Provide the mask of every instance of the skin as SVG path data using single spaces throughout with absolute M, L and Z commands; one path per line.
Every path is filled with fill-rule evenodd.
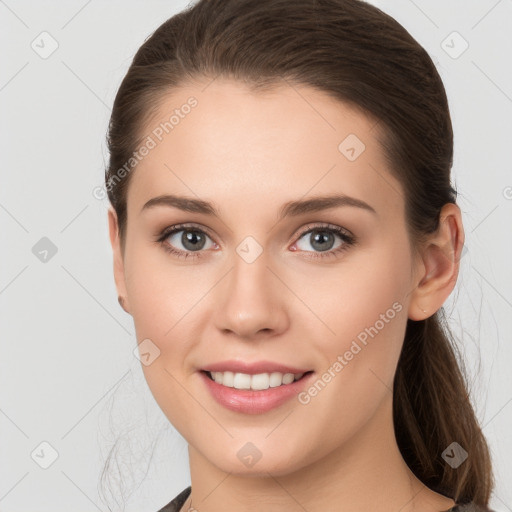
M 428 317 L 441 307 L 455 285 L 464 237 L 460 211 L 455 204 L 444 205 L 438 231 L 413 253 L 406 227 L 402 187 L 385 166 L 374 120 L 312 88 L 284 83 L 267 92 L 252 93 L 242 83 L 219 79 L 183 85 L 164 98 L 158 112 L 142 133 L 147 135 L 192 95 L 199 103 L 137 166 L 127 193 L 128 216 L 126 246 L 122 253 L 115 210 L 109 209 L 109 230 L 113 250 L 116 287 L 134 321 L 138 343 L 149 337 L 161 353 L 151 364 L 142 367 L 150 389 L 165 415 L 188 442 L 193 508 L 202 512 L 227 511 L 282 511 L 413 511 L 430 512 L 448 510 L 456 503 L 426 487 L 408 469 L 398 449 L 392 423 L 392 384 L 408 318 L 416 321 Z M 294 399 L 267 413 L 252 415 L 227 410 L 212 399 L 197 371 L 208 363 L 231 359 L 247 361 L 270 360 L 316 371 L 317 378 L 347 350 L 358 334 L 380 318 L 397 301 L 403 309 L 305 406 Z M 210 231 L 199 258 L 177 258 L 155 240 L 166 227 L 185 222 Z M 376 213 L 347 205 L 278 220 L 279 211 L 284 202 L 344 192 L 371 205 Z M 358 240 L 338 256 L 308 259 L 307 255 L 322 255 L 307 228 L 312 224 L 321 226 L 327 223 L 348 229 Z M 213 202 L 220 213 L 220 218 L 161 205 L 140 213 L 147 200 L 163 194 L 176 194 Z M 366 150 L 352 163 L 338 149 L 338 144 L 351 132 L 364 142 Z M 264 251 L 249 264 L 235 250 L 246 236 L 252 236 Z M 243 464 L 236 453 L 249 441 L 261 452 L 261 459 L 250 468 Z M 165 242 L 187 253 L 179 233 Z M 335 233 L 328 250 L 344 243 Z

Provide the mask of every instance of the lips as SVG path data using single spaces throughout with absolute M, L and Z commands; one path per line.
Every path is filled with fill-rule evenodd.
M 303 374 L 311 371 L 311 368 L 302 368 L 285 365 L 280 363 L 276 363 L 268 361 L 260 361 L 249 363 L 233 360 L 218 362 L 206 366 L 201 369 L 207 372 L 227 372 L 240 373 L 253 375 L 257 374 L 278 372 L 284 374 L 288 373 L 295 374 Z
M 261 361 L 253 363 L 246 363 L 239 361 L 224 361 L 207 366 L 199 372 L 211 396 L 221 405 L 230 410 L 247 414 L 260 414 L 280 406 L 294 397 L 310 382 L 313 374 L 312 370 L 266 361 Z

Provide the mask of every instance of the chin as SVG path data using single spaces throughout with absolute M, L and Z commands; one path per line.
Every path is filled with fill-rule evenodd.
M 297 454 L 289 451 L 281 451 L 280 453 L 276 447 L 268 447 L 261 450 L 256 448 L 257 440 L 254 444 L 249 441 L 245 443 L 236 442 L 236 448 L 233 453 L 231 448 L 225 447 L 221 449 L 220 453 L 208 453 L 208 450 L 202 453 L 208 454 L 209 462 L 224 472 L 239 476 L 254 477 L 268 477 L 269 473 L 273 476 L 283 476 L 294 472 L 304 466 L 297 460 L 293 457 Z M 231 452 L 235 456 L 227 456 Z

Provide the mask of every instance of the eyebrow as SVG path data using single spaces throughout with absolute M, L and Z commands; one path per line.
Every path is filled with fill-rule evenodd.
M 289 216 L 297 216 L 305 213 L 316 212 L 332 208 L 345 206 L 361 208 L 377 215 L 375 209 L 365 202 L 359 199 L 341 194 L 336 195 L 320 196 L 302 200 L 296 200 L 285 203 L 281 208 L 279 212 L 279 219 Z M 210 215 L 220 218 L 220 214 L 213 204 L 203 200 L 180 196 L 166 194 L 155 197 L 146 202 L 140 212 L 159 206 L 173 207 L 184 211 L 203 214 Z

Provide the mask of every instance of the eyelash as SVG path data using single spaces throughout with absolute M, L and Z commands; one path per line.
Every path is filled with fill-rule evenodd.
M 314 252 L 305 258 L 312 259 L 319 259 L 331 257 L 338 257 L 350 247 L 356 243 L 356 238 L 343 228 L 330 224 L 314 225 L 308 224 L 303 232 L 302 230 L 297 236 L 298 241 L 307 234 L 315 231 L 335 233 L 342 239 L 343 243 L 340 247 L 326 251 Z M 174 255 L 179 258 L 187 259 L 190 255 L 193 258 L 199 258 L 203 257 L 200 251 L 184 251 L 178 250 L 165 242 L 166 239 L 173 234 L 182 231 L 187 231 L 198 232 L 206 235 L 212 238 L 208 231 L 191 224 L 179 224 L 165 228 L 158 236 L 157 241 L 165 251 Z M 311 251 L 304 251 L 310 254 Z

